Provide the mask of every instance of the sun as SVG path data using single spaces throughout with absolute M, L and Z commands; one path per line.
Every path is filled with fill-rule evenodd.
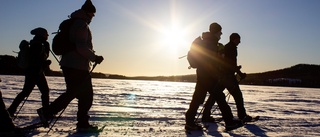
M 168 30 L 167 29 L 164 33 L 164 44 L 168 45 L 169 46 L 178 46 L 184 43 L 185 40 L 184 39 L 185 34 L 182 30 L 177 28 L 178 27 L 173 27 L 175 28 L 172 28 Z
M 181 28 L 178 26 L 173 26 L 169 28 L 167 28 L 162 30 L 162 36 L 160 40 L 161 42 L 162 47 L 167 49 L 169 53 L 177 53 L 177 51 L 185 46 L 186 46 L 186 34 L 185 30 Z

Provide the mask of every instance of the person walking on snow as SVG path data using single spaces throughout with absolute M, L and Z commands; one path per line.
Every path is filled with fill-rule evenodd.
M 93 48 L 91 31 L 90 30 L 89 25 L 96 12 L 96 8 L 95 7 L 90 0 L 86 0 L 86 1 L 82 7 L 71 14 L 71 19 L 75 20 L 70 29 L 70 35 L 69 35 L 71 42 L 75 43 L 75 49 L 62 55 L 60 65 L 64 75 L 66 84 L 66 92 L 62 94 L 48 106 L 41 108 L 37 110 L 41 120 L 45 124 L 43 125 L 48 125 L 48 121 L 56 114 L 60 111 L 66 108 L 71 101 L 76 98 L 78 99 L 77 126 L 77 131 L 93 131 L 97 130 L 97 126 L 89 124 L 89 116 L 88 112 L 92 105 L 93 99 L 93 95 L 92 80 L 90 75 L 91 63 L 92 62 L 99 64 L 103 61 L 103 57 L 95 55 Z
M 52 63 L 49 59 L 48 61 L 50 47 L 48 41 L 47 43 L 48 35 L 47 30 L 43 28 L 39 27 L 32 30 L 31 33 L 34 37 L 30 42 L 28 61 L 29 62 L 28 66 L 25 70 L 25 81 L 23 89 L 16 97 L 8 109 L 7 109 L 11 117 L 13 117 L 20 103 L 27 97 L 28 97 L 36 85 L 37 85 L 41 93 L 42 106 L 46 108 L 49 104 L 49 89 L 45 76 L 44 72 L 47 67 Z
M 221 111 L 225 124 L 226 130 L 231 130 L 242 126 L 242 122 L 233 120 L 233 115 L 230 108 L 225 99 L 225 96 L 223 92 L 215 89 L 219 82 L 219 73 L 218 69 L 219 66 L 218 43 L 222 34 L 221 30 L 222 30 L 221 26 L 217 23 L 212 23 L 209 28 L 209 32 L 204 32 L 202 35 L 203 50 L 199 53 L 203 53 L 199 55 L 201 60 L 199 60 L 196 72 L 197 74 L 197 81 L 194 94 L 193 94 L 191 102 L 188 109 L 186 113 L 186 119 L 185 130 L 202 130 L 202 126 L 196 123 L 195 118 L 199 106 L 203 103 L 208 91 L 212 95 L 217 102 Z
M 236 73 L 241 77 L 239 78 L 243 79 L 246 77 L 246 73 L 242 73 L 240 70 L 241 68 L 242 67 L 237 65 L 237 47 L 240 43 L 241 42 L 241 38 L 239 34 L 237 33 L 232 33 L 229 38 L 231 40 L 225 45 L 224 50 L 224 58 L 223 60 L 221 74 L 222 72 L 221 84 L 222 88 L 218 89 L 223 91 L 226 88 L 233 97 L 235 101 L 237 109 L 237 113 L 238 117 L 243 123 L 250 122 L 253 120 L 253 117 L 247 114 L 244 105 L 244 101 L 242 93 L 240 89 L 238 81 L 235 74 Z M 211 109 L 215 102 L 215 101 L 211 94 L 205 105 L 205 107 L 203 113 L 203 122 L 215 122 L 214 118 L 210 117 L 211 113 Z

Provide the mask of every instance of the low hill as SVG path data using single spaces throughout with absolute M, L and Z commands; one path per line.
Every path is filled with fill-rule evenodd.
M 247 76 L 244 80 L 240 81 L 240 84 L 251 85 L 256 85 L 277 86 L 302 87 L 305 87 L 320 88 L 320 65 L 306 64 L 299 64 L 294 66 L 282 69 L 270 71 L 259 73 L 255 73 L 247 74 Z M 196 76 L 195 74 L 193 75 L 174 76 L 152 77 L 134 77 L 134 79 L 138 79 L 159 80 L 171 81 L 188 82 L 196 82 Z
M 309 87 L 320 88 L 320 65 L 306 64 L 300 64 L 287 68 L 276 70 L 259 73 L 255 73 L 247 74 L 246 79 L 242 80 L 239 84 L 254 85 L 282 86 L 305 87 Z M 92 73 L 92 77 L 97 78 L 120 79 L 144 80 L 154 80 L 165 81 L 188 82 L 196 82 L 196 74 L 189 75 L 171 76 L 159 76 L 145 77 L 147 76 L 128 77 L 123 75 L 113 74 L 96 73 Z M 0 74 L 7 75 L 23 75 L 23 70 L 18 67 L 16 63 L 16 58 L 12 56 L 6 55 L 0 55 Z M 49 68 L 46 72 L 46 76 L 62 76 L 61 71 L 53 71 Z
M 304 64 L 300 64 L 287 68 L 271 71 L 260 73 L 247 74 L 247 78 L 242 81 L 241 80 L 241 84 L 260 85 L 281 86 L 287 86 L 308 87 L 314 87 L 319 88 L 320 86 L 320 65 Z
M 247 74 L 247 76 L 244 80 L 240 81 L 240 84 L 251 85 L 257 85 L 278 86 L 303 87 L 307 87 L 320 88 L 320 65 L 304 64 L 299 64 L 294 66 L 282 69 L 271 71 L 264 72 L 260 73 L 255 73 Z M 170 76 L 145 77 L 124 77 L 127 79 L 152 80 L 168 81 L 187 82 L 196 82 L 196 75 L 194 74 L 192 75 Z

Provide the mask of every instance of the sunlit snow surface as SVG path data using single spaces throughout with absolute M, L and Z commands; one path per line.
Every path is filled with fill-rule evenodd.
M 93 134 L 79 134 L 75 133 L 76 124 L 77 100 L 73 100 L 62 115 L 62 118 L 58 120 L 52 131 L 47 135 L 48 128 L 38 128 L 27 136 L 320 136 L 320 89 L 304 88 L 295 88 L 241 85 L 247 111 L 251 115 L 258 115 L 261 117 L 259 121 L 245 125 L 245 126 L 230 132 L 223 132 L 224 126 L 224 122 L 213 124 L 209 124 L 208 130 L 204 132 L 185 132 L 184 127 L 184 115 L 187 109 L 194 91 L 195 83 L 149 81 L 127 80 L 93 79 L 94 97 L 93 105 L 90 111 L 90 122 L 101 127 L 107 125 L 102 132 Z M 23 126 L 40 121 L 35 110 L 41 107 L 40 93 L 36 87 L 29 97 L 17 118 L 13 122 L 18 126 Z M 0 75 L 2 81 L 0 85 L 4 100 L 7 107 L 9 106 L 15 97 L 22 89 L 24 82 L 24 76 L 14 76 Z M 52 101 L 65 91 L 65 83 L 63 77 L 47 77 L 50 89 L 50 101 Z M 236 110 L 233 98 L 230 98 L 229 103 L 233 111 L 234 116 L 236 116 Z M 221 117 L 220 112 L 218 110 L 213 113 L 217 117 Z M 200 112 L 202 105 L 198 111 Z

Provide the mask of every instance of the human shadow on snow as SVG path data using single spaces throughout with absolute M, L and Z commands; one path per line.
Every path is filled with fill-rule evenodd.
M 229 134 L 231 136 L 241 137 L 244 136 L 242 133 L 232 132 L 233 131 L 228 132 L 224 131 L 224 127 L 221 126 L 224 124 L 218 123 L 207 123 L 203 124 L 207 127 L 207 130 L 205 132 L 209 135 L 217 137 L 222 137 L 226 135 L 224 134 Z M 253 123 L 248 123 L 250 124 L 245 124 L 244 127 L 240 127 L 246 129 L 255 136 L 266 137 L 267 137 L 266 132 L 258 126 L 257 125 Z M 198 134 L 196 135 L 197 137 L 198 135 Z M 194 136 L 196 136 L 195 135 L 191 135 Z M 199 136 L 201 136 L 200 134 Z
M 197 137 L 204 136 L 204 131 L 198 130 L 194 130 L 196 131 L 185 131 L 186 135 L 186 137 Z
M 254 124 L 246 124 L 244 127 L 250 131 L 250 132 L 256 136 L 263 137 L 267 137 L 266 132 L 263 130 L 258 126 Z

